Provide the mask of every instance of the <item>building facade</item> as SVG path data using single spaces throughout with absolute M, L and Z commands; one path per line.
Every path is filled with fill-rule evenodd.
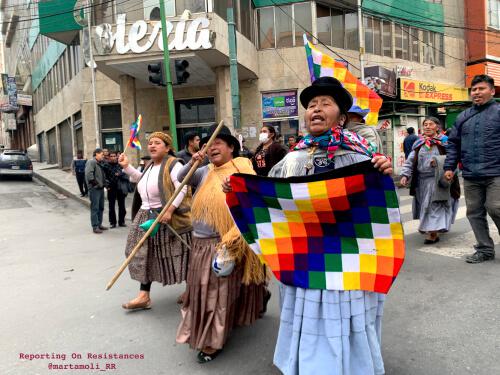
M 0 145 L 5 148 L 9 148 L 26 150 L 35 143 L 33 114 L 32 113 L 32 98 L 30 94 L 30 64 L 29 51 L 27 47 L 28 34 L 22 23 L 28 16 L 29 12 L 26 2 L 16 1 L 11 2 L 3 0 L 0 4 L 1 22 L 1 67 L 0 110 L 1 122 Z
M 298 103 L 299 94 L 310 82 L 303 37 L 303 33 L 322 51 L 345 63 L 358 78 L 364 73 L 366 83 L 378 91 L 384 100 L 378 128 L 384 141 L 385 152 L 393 156 L 396 169 L 402 164 L 401 147 L 405 126 L 418 128 L 425 114 L 439 115 L 445 123 L 467 99 L 465 76 L 466 48 L 464 28 L 464 0 L 403 0 L 396 2 L 385 0 L 363 0 L 362 25 L 358 25 L 356 0 L 301 1 L 295 0 L 234 0 L 237 82 L 230 73 L 231 26 L 227 21 L 227 2 L 211 0 L 165 0 L 165 9 L 175 112 L 175 130 L 179 147 L 183 147 L 183 135 L 192 129 L 204 136 L 209 126 L 222 120 L 236 133 L 243 136 L 250 148 L 257 146 L 259 132 L 263 123 L 271 123 L 284 137 L 304 131 L 303 110 Z M 77 149 L 84 149 L 88 156 L 96 144 L 111 149 L 122 150 L 129 136 L 129 127 L 141 113 L 144 126 L 139 136 L 143 145 L 148 134 L 157 130 L 174 131 L 167 106 L 167 89 L 150 83 L 148 65 L 163 62 L 159 0 L 145 0 L 137 2 L 93 0 L 90 38 L 87 27 L 89 11 L 80 9 L 77 1 L 50 0 L 29 7 L 32 19 L 40 21 L 31 23 L 27 37 L 31 63 L 31 84 L 36 139 L 42 159 L 64 167 Z M 187 63 L 188 82 L 177 83 L 175 62 Z M 234 124 L 235 97 L 230 88 L 237 83 L 240 119 Z M 92 57 L 96 67 L 95 85 L 91 78 Z M 129 151 L 134 159 L 147 152 L 144 148 L 141 152 Z
M 298 94 L 310 83 L 303 38 L 304 32 L 320 50 L 345 62 L 354 74 L 360 76 L 360 43 L 356 1 L 242 1 L 235 1 L 236 36 L 239 89 L 241 108 L 241 126 L 233 130 L 245 138 L 248 146 L 256 146 L 259 130 L 263 123 L 272 123 L 284 137 L 304 131 L 303 110 L 298 104 Z M 401 166 L 401 146 L 405 126 L 419 127 L 423 116 L 430 113 L 446 116 L 446 110 L 439 109 L 441 103 L 467 100 L 465 85 L 465 46 L 463 28 L 463 2 L 455 0 L 434 1 L 418 0 L 393 2 L 364 0 L 363 7 L 364 72 L 367 80 L 385 96 L 380 126 L 387 152 L 394 156 L 396 166 Z M 198 1 L 166 1 L 167 26 L 171 74 L 175 77 L 175 60 L 187 60 L 190 76 L 187 83 L 174 86 L 175 110 L 178 142 L 182 147 L 182 135 L 192 129 L 204 134 L 210 125 L 222 120 L 234 129 L 231 102 L 227 12 L 226 2 L 202 0 Z M 144 7 L 131 9 L 124 5 L 117 9 L 115 23 L 101 23 L 93 28 L 94 54 L 98 70 L 119 84 L 124 137 L 128 136 L 127 124 L 131 124 L 140 112 L 144 118 L 142 137 L 155 130 L 170 131 L 165 88 L 154 87 L 148 80 L 147 64 L 161 62 L 163 57 L 158 2 L 144 1 Z M 448 31 L 442 26 L 450 21 L 461 22 L 462 27 Z M 190 11 L 186 18 L 185 8 Z
M 487 74 L 491 76 L 495 79 L 496 89 L 496 96 L 500 96 L 500 0 L 481 0 L 475 1 L 469 0 L 465 0 L 466 14 L 466 39 L 468 48 L 467 51 L 467 66 L 466 70 L 467 78 L 467 86 L 469 86 L 474 75 L 481 74 Z

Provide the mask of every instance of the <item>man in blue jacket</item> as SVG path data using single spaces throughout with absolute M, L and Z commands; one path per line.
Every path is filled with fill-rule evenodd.
M 464 189 L 467 211 L 467 216 L 476 238 L 475 253 L 466 257 L 466 263 L 479 263 L 494 259 L 495 255 L 493 241 L 489 234 L 487 214 L 492 218 L 500 233 L 500 104 L 496 102 L 494 98 L 495 90 L 493 77 L 485 75 L 478 75 L 473 78 L 471 85 L 471 95 L 473 106 L 460 114 L 457 119 L 448 139 L 447 154 L 444 169 L 446 178 L 451 182 L 458 163 L 461 162 L 463 167 Z

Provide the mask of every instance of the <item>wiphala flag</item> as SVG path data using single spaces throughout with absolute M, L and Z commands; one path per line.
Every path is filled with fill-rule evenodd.
M 336 290 L 361 290 L 388 293 L 404 261 L 405 245 L 397 195 L 392 178 L 374 170 L 372 162 L 368 161 L 320 174 L 283 179 L 241 174 L 231 176 L 232 192 L 225 197 L 236 224 L 250 247 L 270 267 L 277 279 L 285 284 L 304 288 Z

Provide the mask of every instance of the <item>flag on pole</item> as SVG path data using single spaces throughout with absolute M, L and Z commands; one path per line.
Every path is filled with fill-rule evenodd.
M 142 116 L 140 113 L 136 121 L 131 125 L 130 130 L 130 136 L 127 144 L 126 147 L 130 146 L 139 150 L 141 150 L 141 146 L 140 142 L 138 138 L 138 134 L 140 130 L 142 123 Z
M 371 160 L 320 174 L 283 179 L 241 174 L 231 176 L 232 192 L 226 195 L 226 201 L 236 225 L 251 248 L 270 268 L 278 280 L 285 284 L 303 288 L 337 290 L 360 290 L 387 293 L 394 281 L 404 261 L 405 245 L 397 195 L 392 177 L 383 174 L 374 169 Z
M 347 68 L 344 64 L 325 54 L 318 50 L 307 38 L 304 33 L 304 42 L 310 74 L 311 82 L 322 76 L 326 76 L 333 77 L 339 80 L 345 88 L 349 91 L 353 98 L 353 107 L 357 107 L 363 110 L 370 110 L 365 119 L 366 125 L 377 125 L 378 119 L 378 114 L 383 102 L 379 95 L 374 91 L 370 89 L 355 77 Z

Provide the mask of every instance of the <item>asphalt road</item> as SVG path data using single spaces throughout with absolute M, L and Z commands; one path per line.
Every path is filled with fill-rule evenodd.
M 272 283 L 273 294 L 267 315 L 251 327 L 235 329 L 221 357 L 212 363 L 200 365 L 195 362 L 195 353 L 186 346 L 175 344 L 175 335 L 180 316 L 176 300 L 183 290 L 183 285 L 167 287 L 153 285 L 152 294 L 154 308 L 148 311 L 125 312 L 120 305 L 134 296 L 139 286 L 125 273 L 109 292 L 104 287 L 122 262 L 127 228 L 113 229 L 99 236 L 91 233 L 88 210 L 78 203 L 57 194 L 36 182 L 1 180 L 0 185 L 0 283 L 2 287 L 2 303 L 0 307 L 0 374 L 13 374 L 96 373 L 100 370 L 49 370 L 49 364 L 85 364 L 113 374 L 177 374 L 181 375 L 214 374 L 280 374 L 272 365 L 272 360 L 279 319 L 276 283 Z M 403 197 L 401 201 L 407 236 L 407 257 L 403 268 L 386 301 L 383 328 L 383 352 L 387 375 L 500 374 L 500 300 L 500 260 L 478 265 L 468 265 L 460 258 L 471 251 L 473 237 L 462 210 L 454 227 L 437 246 L 424 247 L 423 240 L 409 214 L 410 199 Z M 107 353 L 139 355 L 137 359 L 106 358 Z M 30 355 L 48 354 L 49 358 L 30 359 Z

